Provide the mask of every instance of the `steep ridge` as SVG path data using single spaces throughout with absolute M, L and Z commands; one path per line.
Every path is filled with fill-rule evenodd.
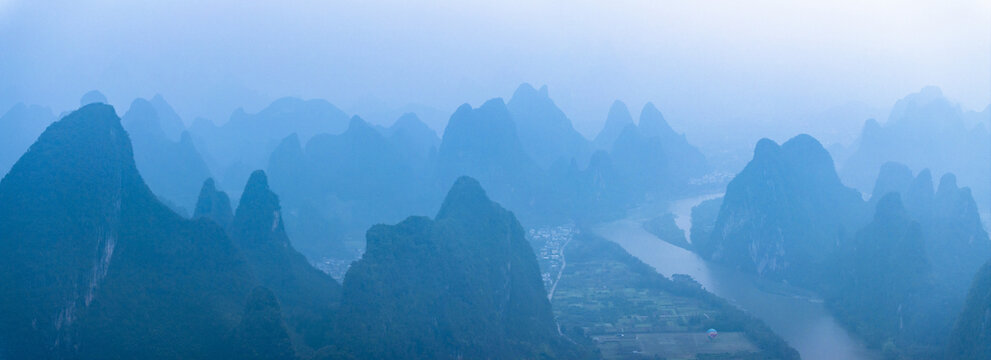
M 533 252 L 513 214 L 490 200 L 478 182 L 463 176 L 454 184 L 435 219 L 414 216 L 394 226 L 378 225 L 368 230 L 368 251 L 349 269 L 344 282 L 344 299 L 338 324 L 343 328 L 339 332 L 341 346 L 349 349 L 359 358 L 529 358 L 545 357 L 570 358 L 577 356 L 580 349 L 558 334 Z
M 186 127 L 182 119 L 175 111 L 170 104 L 166 101 L 162 95 L 156 94 L 148 101 L 154 109 L 158 116 L 160 125 L 162 130 L 168 139 L 172 141 L 176 141 L 181 139 L 182 133 L 186 131 Z
M 934 188 L 931 172 L 927 169 L 922 170 L 914 178 L 910 169 L 902 164 L 890 162 L 882 166 L 870 202 L 877 203 L 878 199 L 890 193 L 900 193 L 910 217 L 919 222 L 925 239 L 926 253 L 933 267 L 934 275 L 951 288 L 961 304 L 973 275 L 991 255 L 991 241 L 983 227 L 975 200 L 968 187 L 959 187 L 955 175 L 948 173 L 943 175 L 940 179 L 938 187 Z
M 670 198 L 673 194 L 685 189 L 691 179 L 705 175 L 709 170 L 705 157 L 699 150 L 687 142 L 686 137 L 675 132 L 668 124 L 659 110 L 651 103 L 647 103 L 643 108 L 637 125 L 630 123 L 624 126 L 610 147 L 610 154 L 617 170 L 634 191 L 660 198 Z M 610 116 L 625 116 L 625 105 L 615 112 L 610 112 Z
M 438 153 L 436 183 L 446 186 L 462 176 L 469 176 L 477 179 L 494 199 L 514 210 L 519 216 L 526 218 L 537 215 L 533 208 L 545 177 L 539 167 L 527 154 L 517 133 L 517 128 L 510 113 L 502 99 L 497 98 L 488 101 L 476 109 L 466 104 L 458 108 L 451 118 L 445 131 Z
M 596 147 L 600 149 L 611 149 L 616 140 L 628 125 L 634 125 L 633 119 L 626 104 L 616 99 L 610 107 L 603 129 L 599 132 L 594 140 Z
M 317 349 L 328 344 L 325 336 L 328 332 L 334 307 L 339 303 L 340 285 L 328 275 L 311 266 L 304 257 L 294 249 L 285 231 L 278 197 L 270 191 L 265 173 L 259 170 L 252 173 L 242 194 L 231 228 L 231 236 L 248 262 L 254 276 L 260 284 L 272 291 L 280 304 L 291 334 L 300 341 L 293 341 L 298 345 L 305 343 L 308 347 Z
M 549 96 L 547 86 L 541 87 L 540 91 L 525 83 L 520 85 L 506 105 L 510 112 L 517 127 L 517 131 L 521 142 L 530 157 L 539 165 L 545 169 L 558 160 L 570 161 L 575 158 L 580 164 L 586 163 L 592 152 L 592 144 L 575 130 L 570 119 L 560 110 Z
M 128 136 L 111 106 L 90 103 L 50 126 L 0 183 L 0 282 L 6 284 L 0 288 L 0 353 L 10 358 L 209 358 L 226 355 L 230 350 L 224 339 L 241 309 L 252 282 L 246 263 L 220 227 L 208 221 L 186 221 L 158 202 L 137 171 Z
M 205 218 L 213 221 L 222 228 L 229 231 L 233 223 L 234 215 L 228 195 L 224 192 L 217 189 L 213 178 L 205 180 L 201 189 L 193 215 L 193 219 Z
M 807 135 L 799 135 L 780 145 L 763 138 L 756 146 L 752 160 L 729 184 L 714 227 L 709 238 L 694 244 L 700 255 L 754 272 L 767 277 L 785 279 L 808 285 L 843 240 L 866 222 L 868 210 L 858 192 L 843 185 L 836 174 L 830 155 L 815 139 Z
M 411 113 L 405 113 L 388 128 L 387 135 L 388 140 L 412 166 L 415 170 L 426 173 L 431 171 L 430 167 L 435 159 L 438 148 L 440 144 L 440 139 L 435 132 L 419 119 L 418 115 Z
M 930 281 L 931 266 L 926 253 L 923 231 L 919 223 L 911 218 L 904 206 L 898 193 L 887 193 L 877 203 L 873 221 L 858 232 L 852 242 L 845 245 L 835 267 L 836 278 L 829 280 L 839 283 L 838 287 L 827 291 L 827 302 L 840 319 L 875 346 L 891 341 L 891 349 L 884 350 L 894 353 L 896 345 L 899 351 L 908 351 L 923 344 L 918 333 L 928 326 L 936 326 L 932 319 L 923 315 L 933 313 L 926 308 L 935 288 Z

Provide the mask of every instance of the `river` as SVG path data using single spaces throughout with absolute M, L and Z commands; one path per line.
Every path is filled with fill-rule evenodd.
M 822 302 L 804 291 L 779 284 L 762 284 L 753 276 L 716 264 L 707 262 L 691 252 L 664 242 L 642 228 L 642 222 L 652 216 L 661 215 L 655 212 L 639 210 L 633 212 L 626 218 L 593 227 L 592 231 L 621 245 L 628 252 L 666 276 L 679 273 L 692 276 L 708 290 L 761 319 L 801 354 L 803 359 L 875 359 L 879 357 L 875 352 L 868 349 L 841 326 L 827 310 Z M 716 194 L 676 201 L 667 209 L 675 215 L 675 223 L 688 233 L 691 208 L 702 201 L 720 196 Z

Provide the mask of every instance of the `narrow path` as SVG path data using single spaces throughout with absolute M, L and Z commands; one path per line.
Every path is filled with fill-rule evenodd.
M 572 236 L 563 244 L 560 250 L 560 253 L 562 264 L 558 274 L 548 294 L 548 300 L 551 301 L 557 286 L 562 276 L 566 266 L 566 259 L 564 253 L 567 246 L 570 242 L 572 240 L 573 236 Z

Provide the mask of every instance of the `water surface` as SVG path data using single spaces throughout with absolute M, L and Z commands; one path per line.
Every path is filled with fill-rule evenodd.
M 689 274 L 708 290 L 761 319 L 800 353 L 803 359 L 874 359 L 878 357 L 876 353 L 867 349 L 862 343 L 845 330 L 827 310 L 822 302 L 808 292 L 783 285 L 760 282 L 753 276 L 716 264 L 709 263 L 691 252 L 669 244 L 643 229 L 642 222 L 652 216 L 645 211 L 633 211 L 627 218 L 598 225 L 592 231 L 621 245 L 627 251 L 666 276 L 674 274 Z M 669 209 L 675 216 L 677 225 L 687 232 L 690 225 L 690 209 L 700 202 L 720 195 L 714 194 L 673 202 Z

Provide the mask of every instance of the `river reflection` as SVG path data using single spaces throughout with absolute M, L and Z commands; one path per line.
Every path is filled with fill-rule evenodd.
M 821 301 L 803 291 L 778 284 L 761 283 L 753 276 L 716 264 L 710 264 L 693 253 L 662 241 L 642 228 L 642 222 L 649 217 L 641 214 L 646 211 L 635 211 L 627 218 L 595 226 L 592 231 L 621 245 L 628 252 L 666 276 L 679 273 L 691 275 L 708 290 L 761 319 L 800 353 L 803 359 L 873 359 L 878 357 L 876 353 L 869 350 L 842 328 L 827 310 Z M 674 202 L 669 209 L 676 217 L 676 224 L 687 232 L 690 221 L 690 210 L 695 204 L 720 195 L 716 194 Z

